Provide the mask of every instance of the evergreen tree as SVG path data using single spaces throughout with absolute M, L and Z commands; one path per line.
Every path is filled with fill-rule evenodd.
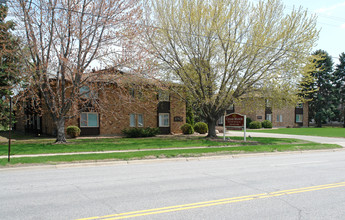
M 6 17 L 7 17 L 8 7 L 4 5 L 0 4 L 0 124 L 7 127 L 8 123 L 9 115 L 9 103 L 8 96 L 12 94 L 12 89 L 18 80 L 17 74 L 18 64 L 18 59 L 17 52 L 19 47 L 19 43 L 18 39 L 13 36 L 11 32 L 14 30 L 14 23 L 11 21 L 5 21 Z
M 194 114 L 193 109 L 191 104 L 187 102 L 186 111 L 186 123 L 191 124 L 193 127 L 195 123 L 194 120 Z
M 322 127 L 322 123 L 326 122 L 327 120 L 331 120 L 335 117 L 335 113 L 338 105 L 337 97 L 334 89 L 334 83 L 335 79 L 333 75 L 333 63 L 332 58 L 326 51 L 322 50 L 318 50 L 313 53 L 313 55 L 321 57 L 321 59 L 315 59 L 313 62 L 315 66 L 315 70 L 310 73 L 315 79 L 315 81 L 308 84 L 309 89 L 313 91 L 309 94 L 309 98 L 313 99 L 309 103 L 309 118 L 315 120 L 317 127 Z
M 341 53 L 339 57 L 339 64 L 336 65 L 336 69 L 334 74 L 335 76 L 336 87 L 337 93 L 337 97 L 340 102 L 341 110 L 342 115 L 340 117 L 344 122 L 343 127 L 345 127 L 345 84 L 345 53 Z

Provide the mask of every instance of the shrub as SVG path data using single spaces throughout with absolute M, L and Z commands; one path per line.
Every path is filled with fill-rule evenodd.
M 252 121 L 252 119 L 250 118 L 246 118 L 246 128 L 249 128 L 249 126 Z
M 148 127 L 146 128 L 133 128 L 123 129 L 122 132 L 126 137 L 130 138 L 147 137 L 152 137 L 157 135 L 158 133 L 159 135 L 159 128 L 152 128 Z
M 260 129 L 262 127 L 261 122 L 257 121 L 253 121 L 249 124 L 249 128 L 252 129 Z
M 183 134 L 193 134 L 194 132 L 193 126 L 187 123 L 185 123 L 185 124 L 181 126 L 181 131 L 182 129 Z
M 74 138 L 80 136 L 80 132 L 81 132 L 80 128 L 76 126 L 68 126 L 66 132 L 67 130 L 67 134 L 72 138 Z
M 158 127 L 157 128 L 153 128 L 147 127 L 148 128 L 144 128 L 143 131 L 143 137 L 153 137 L 160 133 L 160 131 Z
M 268 120 L 264 120 L 262 123 L 262 127 L 265 128 L 272 128 L 272 122 Z
M 201 134 L 206 134 L 208 131 L 208 125 L 206 123 L 202 122 L 199 122 L 195 124 L 194 127 L 194 131 L 195 131 Z

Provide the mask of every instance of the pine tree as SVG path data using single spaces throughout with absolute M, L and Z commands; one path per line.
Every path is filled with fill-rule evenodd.
M 326 122 L 327 120 L 331 120 L 335 117 L 335 113 L 338 105 L 336 94 L 334 90 L 334 83 L 335 79 L 333 75 L 333 63 L 332 58 L 326 51 L 322 50 L 318 50 L 313 53 L 313 55 L 322 57 L 314 60 L 315 70 L 310 74 L 315 78 L 314 82 L 309 84 L 310 90 L 315 90 L 310 95 L 311 100 L 309 103 L 309 117 L 314 119 L 317 127 L 322 127 L 322 123 Z
M 12 35 L 11 31 L 13 31 L 15 26 L 14 22 L 10 21 L 5 21 L 7 16 L 8 8 L 7 6 L 0 4 L 0 119 L 0 123 L 3 127 L 8 125 L 9 113 L 8 106 L 9 108 L 8 96 L 12 95 L 12 91 L 13 85 L 15 85 L 18 79 L 17 75 L 18 63 L 17 51 L 19 46 L 19 40 Z
M 345 53 L 341 53 L 339 57 L 339 64 L 336 65 L 336 69 L 334 74 L 335 76 L 336 87 L 338 100 L 340 101 L 341 110 L 342 116 L 340 116 L 344 122 L 343 127 L 345 128 L 345 85 Z

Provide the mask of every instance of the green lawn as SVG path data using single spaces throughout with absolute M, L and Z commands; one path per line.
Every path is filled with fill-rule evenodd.
M 321 149 L 342 148 L 337 145 L 319 144 L 299 140 L 291 139 L 263 138 L 250 138 L 248 143 L 239 142 L 243 137 L 231 137 L 232 140 L 238 140 L 233 142 L 222 142 L 218 140 L 210 140 L 203 137 L 183 137 L 160 138 L 144 138 L 140 139 L 118 138 L 96 139 L 85 139 L 69 140 L 70 144 L 60 145 L 52 144 L 53 139 L 42 139 L 17 140 L 12 144 L 11 155 L 28 154 L 57 153 L 72 152 L 90 152 L 114 150 L 125 150 L 148 149 L 153 149 L 148 151 L 127 152 L 98 154 L 92 153 L 83 155 L 48 156 L 17 158 L 12 158 L 10 164 L 27 163 L 53 163 L 77 161 L 100 160 L 110 159 L 113 160 L 126 160 L 148 158 L 192 157 L 197 156 L 220 154 L 235 154 L 242 153 L 265 152 L 287 151 L 306 150 Z M 7 155 L 7 144 L 0 144 L 0 155 Z M 206 148 L 198 149 L 169 149 L 172 148 L 178 148 L 197 147 L 202 145 Z M 7 165 L 7 159 L 0 159 L 0 165 Z M 167 149 L 162 152 L 156 149 Z
M 283 134 L 302 135 L 316 136 L 329 137 L 341 137 L 345 138 L 345 128 L 330 127 L 316 128 L 308 127 L 310 128 L 288 128 L 270 129 L 254 130 L 250 130 L 248 131 L 254 132 L 273 133 Z
M 254 153 L 265 152 L 276 152 L 289 151 L 308 150 L 325 149 L 342 148 L 337 145 L 324 144 L 306 143 L 304 144 L 298 144 L 276 145 L 258 145 L 248 146 L 226 147 L 205 148 L 201 149 L 170 150 L 164 151 L 153 150 L 151 151 L 126 152 L 120 153 L 95 154 L 79 155 L 55 156 L 51 156 L 17 158 L 12 158 L 10 164 L 15 164 L 22 163 L 20 164 L 31 163 L 44 163 L 55 164 L 59 162 L 86 161 L 93 160 L 91 161 L 108 159 L 117 160 L 129 160 L 133 159 L 154 158 L 161 158 L 184 157 L 195 157 L 207 155 L 224 154 Z M 8 164 L 7 159 L 0 159 L 0 165 L 4 166 L 4 165 Z
M 116 138 L 94 139 L 85 139 L 69 140 L 69 143 L 61 145 L 53 144 L 53 140 L 49 139 L 40 139 L 18 140 L 13 142 L 11 146 L 11 155 L 32 154 L 55 153 L 84 152 L 111 151 L 112 150 L 129 150 L 152 149 L 174 148 L 195 147 L 203 146 L 208 147 L 212 146 L 235 145 L 279 144 L 296 143 L 300 143 L 303 141 L 291 139 L 261 138 L 253 138 L 248 141 L 250 142 L 220 142 L 207 139 L 203 137 L 185 138 L 161 138 L 141 138 L 137 139 L 133 138 Z M 8 149 L 7 143 L 0 143 L 0 155 L 7 155 Z M 242 137 L 231 137 L 232 140 L 242 140 Z

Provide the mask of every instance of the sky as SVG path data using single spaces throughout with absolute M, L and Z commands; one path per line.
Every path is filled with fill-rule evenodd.
M 310 14 L 316 14 L 318 17 L 317 23 L 317 27 L 320 31 L 318 43 L 314 50 L 321 49 L 326 51 L 333 57 L 333 61 L 337 64 L 339 56 L 343 51 L 345 54 L 345 0 L 281 0 L 286 7 L 286 13 L 291 12 L 294 6 L 297 7 L 301 6 L 305 9 L 307 9 Z M 258 0 L 251 0 L 255 2 L 260 0 Z
M 333 61 L 337 64 L 340 55 L 343 51 L 345 54 L 345 0 L 282 0 L 286 8 L 287 12 L 292 10 L 293 6 L 301 6 L 305 9 L 307 9 L 309 13 L 316 14 L 318 18 L 317 21 L 317 27 L 320 31 L 318 44 L 313 50 L 321 49 L 327 51 L 329 55 L 333 57 Z

